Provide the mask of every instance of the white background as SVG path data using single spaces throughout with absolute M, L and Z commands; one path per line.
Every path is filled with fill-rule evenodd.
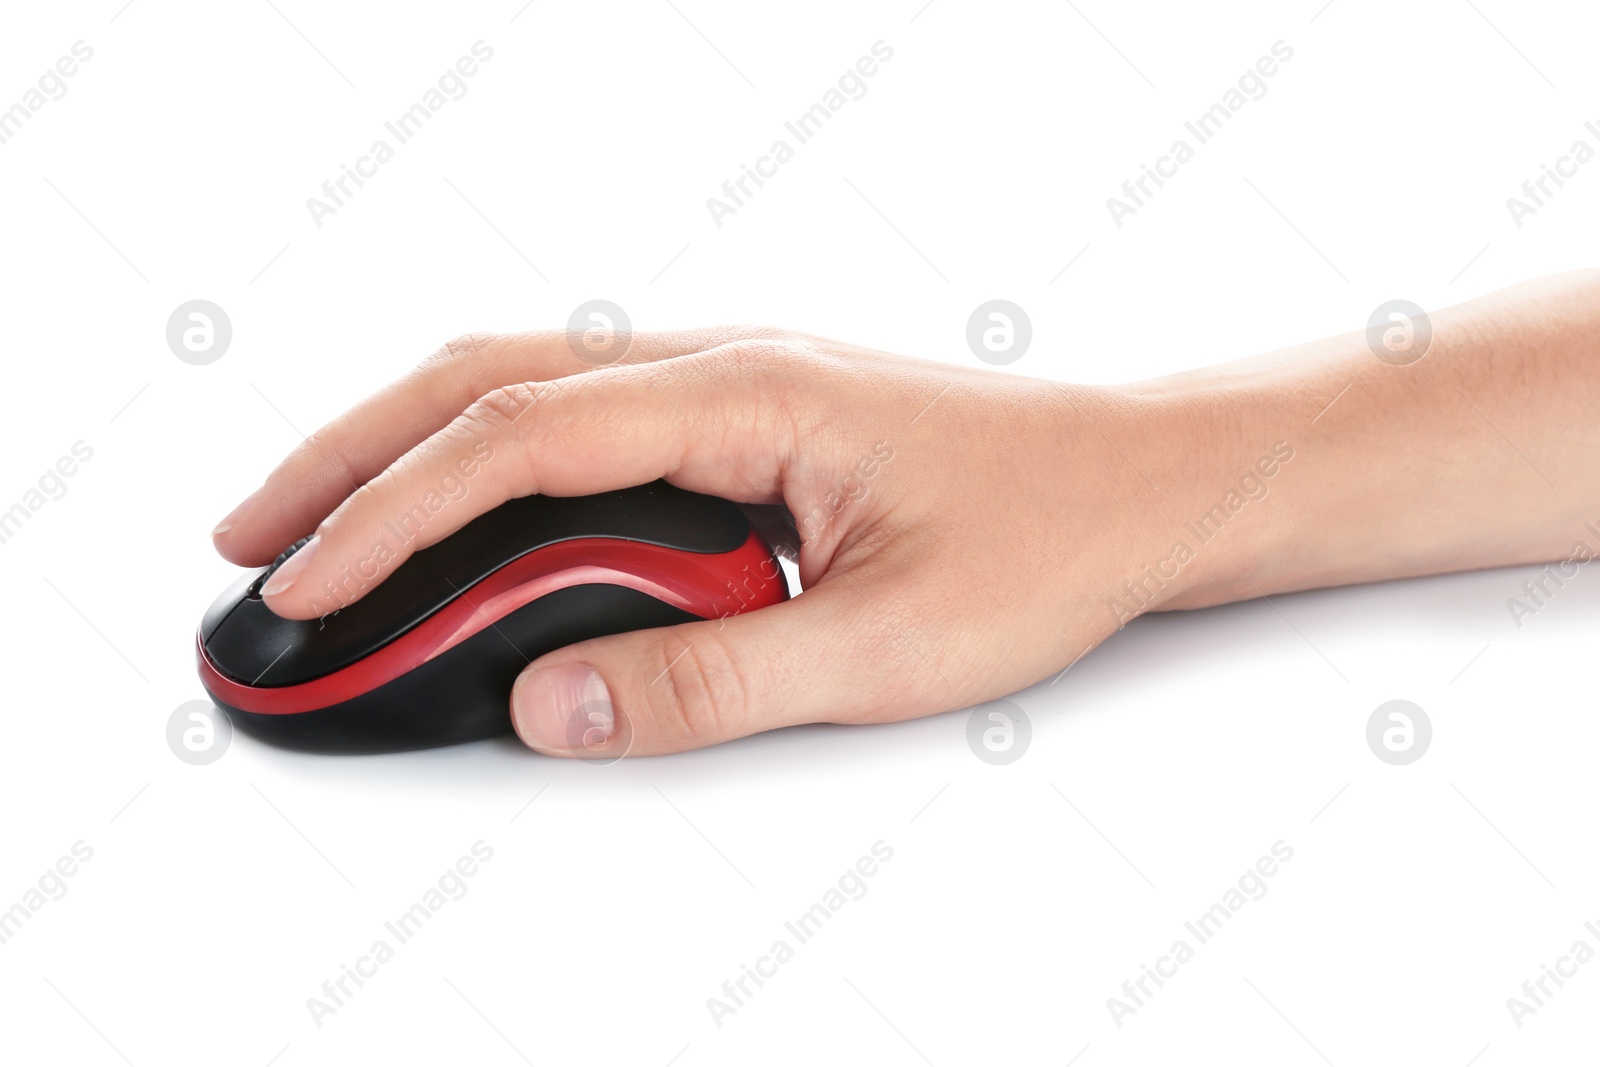
M 191 661 L 194 623 L 234 570 L 211 553 L 208 531 L 309 430 L 462 332 L 559 327 L 582 300 L 609 298 L 646 329 L 735 321 L 777 324 L 971 366 L 963 329 L 973 307 L 1000 296 L 1029 311 L 1034 345 L 1009 372 L 1086 382 L 1124 381 L 1352 330 L 1392 297 L 1438 308 L 1529 276 L 1594 264 L 1600 161 L 1518 229 L 1504 201 L 1599 119 L 1592 5 L 1485 1 L 1184 4 L 817 3 L 774 7 L 711 0 L 345 5 L 102 0 L 74 5 L 7 5 L 0 37 L 0 106 L 10 106 L 78 39 L 94 56 L 0 152 L 5 373 L 0 508 L 11 506 L 79 439 L 94 455 L 0 552 L 5 674 L 0 909 L 15 903 L 80 839 L 94 855 L 0 952 L 0 1057 L 85 1064 L 421 1062 L 702 1064 L 759 1062 L 1440 1064 L 1565 1063 L 1592 1046 L 1600 963 L 1589 964 L 1518 1030 L 1504 1003 L 1600 919 L 1594 834 L 1592 662 L 1600 588 L 1587 572 L 1518 630 L 1504 604 L 1532 572 L 1511 570 L 1308 594 L 1134 623 L 1061 680 L 1016 695 L 1035 731 L 1023 759 L 997 769 L 967 750 L 964 712 L 883 728 L 800 728 L 690 754 L 600 768 L 539 758 L 510 741 L 389 757 L 335 760 L 274 750 L 241 736 L 215 765 L 188 767 L 166 748 L 167 716 L 201 694 Z M 880 39 L 895 49 L 868 87 L 720 230 L 704 203 Z M 1117 229 L 1104 203 L 1280 39 L 1295 55 L 1147 207 Z M 495 56 L 346 206 L 317 229 L 304 204 L 481 38 Z M 480 839 L 495 850 L 468 887 L 319 1029 L 305 1004 Z M 1119 1029 L 1106 1005 L 1279 839 L 1295 849 L 1268 888 Z M 879 839 L 895 854 L 815 940 L 719 1029 L 705 1006 Z M 1435 740 L 1419 763 L 1391 768 L 1366 748 L 1367 716 L 1394 697 L 1426 708 Z M 164 342 L 168 314 L 195 297 L 227 309 L 235 339 L 213 366 L 181 364 Z

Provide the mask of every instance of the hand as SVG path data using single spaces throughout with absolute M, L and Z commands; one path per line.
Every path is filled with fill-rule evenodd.
M 313 618 L 338 606 L 318 593 L 372 545 L 376 530 L 430 496 L 444 504 L 419 535 L 368 579 L 368 589 L 405 558 L 510 497 L 590 494 L 658 479 L 768 509 L 786 505 L 798 534 L 801 594 L 789 602 L 736 617 L 586 641 L 545 655 L 521 676 L 511 698 L 517 732 L 536 750 L 567 755 L 568 717 L 598 698 L 613 707 L 611 730 L 583 730 L 603 756 L 631 733 L 634 753 L 669 753 L 794 723 L 894 721 L 991 700 L 1061 671 L 1136 615 L 1306 589 L 1494 566 L 1563 561 L 1534 584 L 1547 595 L 1600 553 L 1600 474 L 1591 457 L 1600 445 L 1599 270 L 1545 277 L 1427 317 L 1431 342 L 1396 358 L 1359 333 L 1131 386 L 1079 387 L 925 363 L 798 334 L 732 329 L 635 337 L 626 364 L 594 370 L 557 334 L 460 341 L 306 441 L 214 533 L 219 550 L 236 563 L 261 566 L 301 535 L 318 533 L 264 588 L 269 607 L 286 617 Z M 458 501 L 438 494 L 484 448 L 493 454 Z M 1507 599 L 1513 623 L 1543 601 Z
M 445 346 L 411 373 L 309 438 L 214 533 L 217 549 L 236 564 L 260 566 L 302 535 L 317 536 L 276 573 L 263 594 L 273 612 L 310 619 L 340 606 L 321 591 L 368 555 L 381 527 L 456 478 L 461 461 L 477 457 L 469 489 L 433 515 L 419 536 L 391 555 L 354 595 L 370 590 L 407 557 L 507 499 L 536 493 L 579 496 L 665 478 L 678 486 L 758 506 L 786 505 L 796 529 L 802 593 L 787 603 L 735 617 L 590 640 L 547 654 L 527 668 L 513 691 L 513 720 L 523 741 L 543 753 L 571 756 L 568 737 L 587 735 L 593 756 L 628 742 L 634 754 L 672 753 L 794 723 L 883 722 L 954 709 L 998 697 L 1060 671 L 1150 602 L 1119 616 L 1108 594 L 1169 552 L 1171 524 L 1153 518 L 1176 503 L 1146 446 L 1154 420 L 1118 394 L 912 360 L 792 333 L 730 329 L 634 337 L 626 362 L 596 370 L 576 357 L 562 334 L 466 339 Z M 598 698 L 613 706 L 611 727 L 570 732 L 568 719 Z

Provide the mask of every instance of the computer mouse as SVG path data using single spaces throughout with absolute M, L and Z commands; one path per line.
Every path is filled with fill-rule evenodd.
M 430 547 L 418 550 L 363 596 L 321 619 L 288 620 L 273 613 L 259 595 L 266 578 L 305 542 L 293 546 L 265 569 L 241 576 L 205 613 L 196 636 L 202 686 L 240 731 L 276 745 L 328 753 L 376 753 L 447 745 L 510 733 L 509 693 L 518 674 L 537 657 L 574 642 L 634 630 L 731 616 L 788 599 L 788 587 L 773 552 L 735 504 L 659 482 L 585 497 L 530 496 L 501 504 Z M 411 528 L 389 522 L 380 535 L 393 541 L 406 537 Z

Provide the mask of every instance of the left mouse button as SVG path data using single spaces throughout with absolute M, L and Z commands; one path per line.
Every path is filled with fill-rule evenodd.
M 215 634 L 221 624 L 233 610 L 247 595 L 252 586 L 263 578 L 265 571 L 255 571 L 239 575 L 212 604 L 203 615 L 200 626 L 200 635 L 203 640 L 210 640 Z

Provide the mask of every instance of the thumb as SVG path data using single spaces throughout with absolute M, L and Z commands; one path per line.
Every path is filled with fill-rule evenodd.
M 511 700 L 514 728 L 528 746 L 549 755 L 613 761 L 625 755 L 656 755 L 703 747 L 777 727 L 826 720 L 862 702 L 864 661 L 871 653 L 856 642 L 869 609 L 848 581 L 824 582 L 788 601 L 733 617 L 592 639 L 552 652 L 526 667 L 513 687 Z

